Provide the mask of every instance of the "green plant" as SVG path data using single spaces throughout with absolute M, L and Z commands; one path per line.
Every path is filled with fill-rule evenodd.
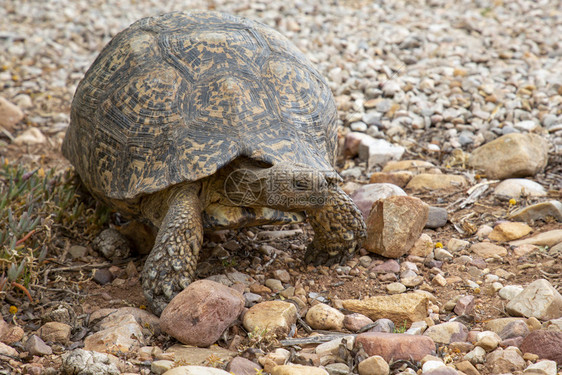
M 408 328 L 407 327 L 407 321 L 403 321 L 403 324 L 400 326 L 394 328 L 393 332 L 396 333 L 404 333 L 406 332 Z
M 91 199 L 80 199 L 73 174 L 70 170 L 58 174 L 54 169 L 45 172 L 42 167 L 30 171 L 19 164 L 10 163 L 7 159 L 0 158 L 0 294 L 9 288 L 15 287 L 22 290 L 31 301 L 31 297 L 28 288 L 37 282 L 39 269 L 53 254 L 55 247 L 54 240 L 57 235 L 61 234 L 75 238 L 89 238 L 96 234 L 108 218 L 108 210 L 97 204 Z

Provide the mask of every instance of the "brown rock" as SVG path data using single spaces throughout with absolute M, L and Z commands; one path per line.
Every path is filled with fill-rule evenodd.
M 347 310 L 363 314 L 373 320 L 384 318 L 389 318 L 397 325 L 401 325 L 405 322 L 408 324 L 418 321 L 424 320 L 427 316 L 428 312 L 428 306 L 429 302 L 428 297 L 420 293 L 406 293 L 386 296 L 377 296 L 366 298 L 362 300 L 355 300 L 351 299 L 342 301 L 343 307 Z
M 183 343 L 196 346 L 207 346 L 213 344 L 220 336 L 241 313 L 244 306 L 244 300 L 240 292 L 221 284 L 207 280 L 199 280 L 191 284 L 174 298 L 163 311 L 160 320 L 160 325 L 162 330 Z
M 412 247 L 421 234 L 428 217 L 429 206 L 418 198 L 405 196 L 394 196 L 375 202 L 367 220 L 367 238 L 364 244 L 365 249 L 383 256 L 393 258 L 397 258 L 407 253 Z
M 244 314 L 243 323 L 244 327 L 250 332 L 264 332 L 277 335 L 277 338 L 285 337 L 288 333 L 291 327 L 297 320 L 297 310 L 294 304 L 288 302 L 278 301 L 266 301 L 253 306 Z
M 5 322 L 0 315 L 0 341 L 8 345 L 19 341 L 23 338 L 24 334 L 24 330 L 19 326 L 11 325 Z
M 518 371 L 522 371 L 526 366 L 526 362 L 518 352 L 517 348 L 511 347 L 504 350 L 504 349 L 499 348 L 490 353 L 486 357 L 486 366 L 489 370 L 491 374 L 499 374 L 512 373 Z
M 474 367 L 470 361 L 464 361 L 460 362 L 456 364 L 456 368 L 460 371 L 461 371 L 467 375 L 480 375 L 479 371 Z
M 460 175 L 433 174 L 427 173 L 423 173 L 413 177 L 406 186 L 406 189 L 417 190 L 446 190 L 450 189 L 457 190 L 468 185 L 468 183 L 465 177 Z
M 39 337 L 46 342 L 53 342 L 58 343 L 65 344 L 69 342 L 72 328 L 70 325 L 64 323 L 56 322 L 48 322 L 39 328 L 38 333 Z
M 493 241 L 502 242 L 515 240 L 525 236 L 531 232 L 532 228 L 525 223 L 515 222 L 502 222 L 495 226 L 493 230 L 489 235 L 488 238 Z
M 0 97 L 0 126 L 4 127 L 7 131 L 12 131 L 17 123 L 23 119 L 23 112 L 18 107 L 2 97 Z
M 547 141 L 542 137 L 538 135 L 529 133 L 527 134 L 511 133 L 500 137 L 474 150 L 469 159 L 469 164 L 474 168 L 484 171 L 486 175 L 489 179 L 503 179 L 515 177 L 521 177 L 532 176 L 544 169 L 548 160 L 548 152 L 549 146 Z
M 540 358 L 556 361 L 559 366 L 562 366 L 562 331 L 540 330 L 532 332 L 524 338 L 519 347 L 523 353 L 531 353 L 539 355 Z
M 390 173 L 386 172 L 375 172 L 371 175 L 369 183 L 388 183 L 396 185 L 402 188 L 404 188 L 413 176 L 412 172 L 406 171 L 400 171 L 398 172 L 394 172 Z
M 422 173 L 422 172 L 440 173 L 439 169 L 437 169 L 435 165 L 429 162 L 417 160 L 403 160 L 399 161 L 389 161 L 384 167 L 382 171 L 384 172 L 407 171 L 413 172 L 416 174 Z
M 356 349 L 361 345 L 365 351 L 370 356 L 379 355 L 388 362 L 392 360 L 395 361 L 401 359 L 419 361 L 426 355 L 435 355 L 435 344 L 431 338 L 425 336 L 394 333 L 372 332 L 359 334 L 356 338 L 355 345 Z
M 480 243 L 476 243 L 471 246 L 469 250 L 474 253 L 480 257 L 485 259 L 490 258 L 501 258 L 507 256 L 507 251 L 504 247 L 493 244 L 489 242 L 482 242 Z

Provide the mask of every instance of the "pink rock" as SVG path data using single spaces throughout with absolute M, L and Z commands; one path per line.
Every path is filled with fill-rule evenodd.
M 160 326 L 163 331 L 185 344 L 204 347 L 213 344 L 230 325 L 235 321 L 242 311 L 244 306 L 244 300 L 241 293 L 222 284 L 208 280 L 199 280 L 191 284 L 174 298 L 163 311 L 160 320 Z
M 426 336 L 415 335 L 395 333 L 370 332 L 357 335 L 355 342 L 355 348 L 361 345 L 365 351 L 369 356 L 378 355 L 382 357 L 388 362 L 392 360 L 394 361 L 402 359 L 407 360 L 420 361 L 425 355 L 436 355 L 434 340 Z
M 536 354 L 541 358 L 556 361 L 559 366 L 562 366 L 562 331 L 536 330 L 527 335 L 519 347 L 522 352 L 527 353 L 525 352 Z
M 365 221 L 368 217 L 374 202 L 380 199 L 384 199 L 393 196 L 406 196 L 406 193 L 396 185 L 385 183 L 378 183 L 376 184 L 367 184 L 354 191 L 351 196 L 354 202 L 362 213 Z
M 396 260 L 392 259 L 390 259 L 390 260 L 372 267 L 369 267 L 369 271 L 377 273 L 396 273 L 400 272 L 400 265 Z
M 343 323 L 345 328 L 353 332 L 357 332 L 358 331 L 365 326 L 373 323 L 373 320 L 362 314 L 358 313 L 351 313 L 353 314 L 345 315 Z
M 237 356 L 230 361 L 225 370 L 235 375 L 254 375 L 258 373 L 262 368 L 262 366 L 243 357 Z
M 468 315 L 472 314 L 474 308 L 475 302 L 474 296 L 470 295 L 467 295 L 460 298 L 455 306 L 454 311 L 457 315 Z

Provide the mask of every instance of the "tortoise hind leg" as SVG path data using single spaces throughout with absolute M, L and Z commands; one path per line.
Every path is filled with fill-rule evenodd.
M 360 246 L 366 235 L 366 229 L 362 214 L 348 195 L 337 187 L 325 196 L 326 200 L 325 204 L 316 208 L 307 211 L 307 218 L 315 233 L 313 241 L 309 244 L 305 256 L 305 262 L 317 265 L 321 264 L 330 265 L 347 261 Z
M 168 200 L 168 208 L 158 232 L 154 246 L 145 262 L 143 270 L 141 274 L 143 291 L 148 303 L 149 307 L 155 314 L 160 315 L 163 310 L 172 298 L 190 284 L 194 278 L 199 254 L 203 239 L 203 228 L 201 212 L 201 203 L 198 196 L 199 184 L 188 184 L 171 193 Z

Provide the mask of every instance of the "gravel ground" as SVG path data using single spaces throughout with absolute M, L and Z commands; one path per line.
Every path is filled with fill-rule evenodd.
M 140 18 L 174 10 L 211 9 L 228 12 L 258 20 L 275 28 L 292 40 L 312 61 L 329 81 L 339 108 L 342 136 L 351 131 L 362 132 L 406 147 L 404 158 L 429 160 L 442 167 L 446 166 L 445 160 L 454 160 L 456 150 L 469 151 L 502 135 L 515 132 L 532 132 L 540 134 L 551 144 L 548 172 L 540 176 L 542 184 L 560 201 L 562 159 L 562 9 L 557 1 L 373 1 L 361 0 L 337 1 L 173 1 L 165 2 L 145 0 L 117 1 L 89 1 L 79 0 L 27 1 L 3 0 L 0 10 L 0 95 L 23 109 L 25 119 L 12 128 L 0 129 L 0 156 L 30 164 L 48 166 L 68 166 L 59 151 L 68 124 L 70 103 L 77 84 L 104 45 L 118 32 Z M 377 168 L 366 171 L 364 160 L 339 158 L 339 168 L 348 171 L 357 166 L 358 174 L 348 173 L 346 179 L 365 182 Z M 309 290 L 318 291 L 334 283 L 326 270 L 314 276 L 317 285 Z M 349 280 L 348 297 L 356 297 L 363 292 L 363 280 Z M 36 142 L 17 143 L 13 141 L 30 128 L 36 128 Z M 275 247 L 302 250 L 304 243 L 292 240 Z M 445 302 L 459 293 L 444 287 L 438 301 Z M 535 280 L 531 269 L 515 279 L 521 283 Z M 453 202 L 430 194 L 422 198 L 445 205 Z M 456 233 L 452 227 L 438 234 L 443 242 Z M 104 304 L 104 293 L 120 293 L 101 289 L 102 296 L 91 304 Z M 465 170 L 455 170 L 464 174 L 473 182 L 475 173 Z M 544 229 L 559 229 L 560 223 L 550 223 Z M 482 317 L 498 317 L 495 311 Z M 131 293 L 127 289 L 119 298 Z M 515 266 L 507 270 L 518 272 Z

